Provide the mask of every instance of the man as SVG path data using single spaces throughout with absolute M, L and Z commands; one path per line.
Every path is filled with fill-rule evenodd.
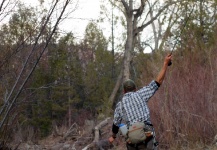
M 156 149 L 157 142 L 155 140 L 154 128 L 152 126 L 150 118 L 150 112 L 147 103 L 149 100 L 155 93 L 163 82 L 166 72 L 167 68 L 170 64 L 172 55 L 170 54 L 165 57 L 164 61 L 163 66 L 156 79 L 156 80 L 151 81 L 149 85 L 142 88 L 138 90 L 136 90 L 136 86 L 134 82 L 130 79 L 126 80 L 123 84 L 124 91 L 124 95 L 122 99 L 117 105 L 115 110 L 113 123 L 112 130 L 113 134 L 112 135 L 109 139 L 110 142 L 113 142 L 119 130 L 119 125 L 124 122 L 127 126 L 128 132 L 126 139 L 127 145 L 127 149 L 130 150 L 147 150 Z M 140 140 L 143 141 L 138 143 L 134 142 L 134 144 L 131 139 L 129 141 L 130 127 L 132 130 L 132 126 L 138 122 L 143 125 L 142 126 L 142 130 L 141 131 L 143 132 L 146 126 L 150 130 L 152 134 L 148 136 L 147 134 L 143 135 L 145 136 L 144 141 Z M 135 133 L 133 136 L 137 136 L 138 139 L 138 137 Z

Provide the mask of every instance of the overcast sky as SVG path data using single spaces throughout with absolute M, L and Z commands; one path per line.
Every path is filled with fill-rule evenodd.
M 89 21 L 93 19 L 95 20 L 98 19 L 100 12 L 100 4 L 99 0 L 79 0 L 79 5 L 77 10 L 76 8 L 76 11 L 72 13 L 72 17 L 64 21 L 64 23 L 60 26 L 64 29 L 68 31 L 72 31 L 73 33 L 79 35 L 77 36 L 82 36 L 85 29 Z
M 90 20 L 93 20 L 98 18 L 100 13 L 100 0 L 78 0 L 79 2 L 78 8 L 72 13 L 70 17 L 62 22 L 59 27 L 63 30 L 67 32 L 72 31 L 73 35 L 74 33 L 77 38 L 82 38 L 84 33 L 84 31 L 87 25 Z M 20 0 L 22 1 L 27 5 L 38 5 L 38 0 Z

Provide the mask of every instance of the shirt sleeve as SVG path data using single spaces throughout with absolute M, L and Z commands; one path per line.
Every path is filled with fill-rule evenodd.
M 143 99 L 143 100 L 147 102 L 155 93 L 158 89 L 159 87 L 157 83 L 155 82 L 157 81 L 152 80 L 150 84 L 144 87 L 137 91 L 139 94 Z
M 114 114 L 114 120 L 113 121 L 114 125 L 118 126 L 121 122 L 122 120 L 122 113 L 121 106 L 121 102 L 119 102 L 116 107 Z

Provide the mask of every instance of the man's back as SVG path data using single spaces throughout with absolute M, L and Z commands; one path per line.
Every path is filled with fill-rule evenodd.
M 148 120 L 150 115 L 149 110 L 146 103 L 139 94 L 138 92 L 128 92 L 130 93 L 126 93 L 123 98 L 121 104 L 122 102 L 123 112 L 123 116 L 127 115 L 126 116 L 126 122 L 128 125 L 132 125 L 132 123 L 139 122 L 145 122 L 143 121 Z

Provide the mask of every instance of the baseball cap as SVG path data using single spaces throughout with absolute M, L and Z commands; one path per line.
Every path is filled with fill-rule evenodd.
M 125 91 L 131 91 L 137 88 L 136 87 L 136 86 L 134 81 L 130 79 L 128 79 L 124 81 L 123 86 Z

